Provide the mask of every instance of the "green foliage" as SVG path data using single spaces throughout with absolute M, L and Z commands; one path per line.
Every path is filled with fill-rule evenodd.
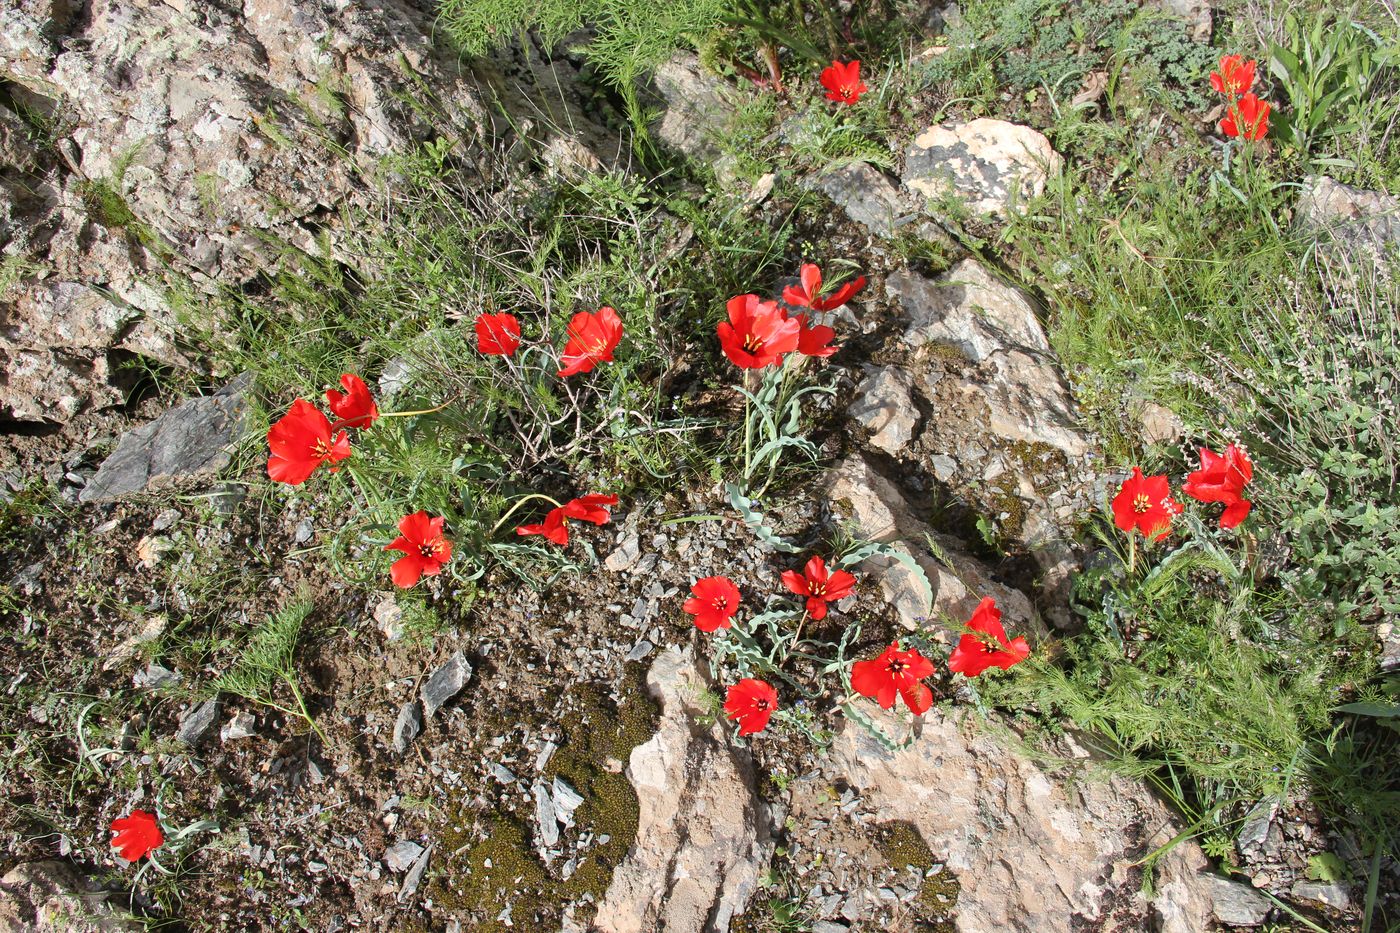
M 329 554 L 342 578 L 363 583 L 384 577 L 390 558 L 379 549 L 393 539 L 400 516 L 421 509 L 446 517 L 457 554 L 445 570 L 456 583 L 470 583 L 487 563 L 502 561 L 520 576 L 539 582 L 568 565 L 558 549 L 518 541 L 499 522 L 525 492 L 567 497 L 583 491 L 624 491 L 631 482 L 657 482 L 711 457 L 699 444 L 709 420 L 690 415 L 665 390 L 663 377 L 684 345 L 701 332 L 712 338 L 712 319 L 736 286 L 762 277 L 783 252 L 787 234 L 753 225 L 724 200 L 673 195 L 659 181 L 609 174 L 582 177 L 547 190 L 523 184 L 498 153 L 477 154 L 496 185 L 482 185 L 478 165 L 453 155 L 456 146 L 436 143 L 386 164 L 385 222 L 346 216 L 340 243 L 323 242 L 316 257 L 287 248 L 260 290 L 227 293 L 213 314 L 203 296 L 184 295 L 183 320 L 227 372 L 254 370 L 279 412 L 293 395 L 315 400 L 346 371 L 367 379 L 385 412 L 420 412 L 409 417 L 385 418 L 351 438 L 356 454 L 337 475 L 321 471 L 303 487 L 279 488 L 275 494 L 314 502 Z M 605 305 L 617 307 L 627 329 L 614 361 L 570 381 L 557 378 L 557 359 L 570 315 Z M 525 344 L 511 360 L 483 356 L 476 349 L 471 319 L 482 312 L 511 311 L 523 322 Z M 261 444 L 250 447 L 250 460 L 266 455 Z
M 1200 87 L 1214 60 L 1214 51 L 1189 39 L 1185 24 L 1135 0 L 1108 0 L 1092 4 L 1068 4 L 1060 0 L 983 1 L 966 4 L 962 23 L 949 31 L 947 52 L 933 59 L 926 68 L 927 82 L 951 84 L 951 98 L 973 101 L 977 110 L 1003 109 L 997 98 L 1007 87 L 1019 97 L 1032 98 L 1044 91 L 1057 99 L 1069 100 L 1092 71 L 1108 72 L 1111 89 L 1120 86 L 1119 72 L 1126 67 L 1138 92 L 1157 99 L 1174 109 L 1199 108 L 1208 103 Z
M 1250 339 L 1254 352 L 1243 355 L 1237 373 L 1240 384 L 1249 388 L 1248 403 L 1239 419 L 1257 439 L 1265 467 L 1258 478 L 1260 507 L 1284 534 L 1292 554 L 1280 576 L 1303 598 L 1329 601 L 1336 626 L 1400 613 L 1400 496 L 1396 495 L 1400 465 L 1400 375 L 1400 323 L 1394 311 L 1400 304 L 1400 289 L 1387 269 L 1361 251 L 1342 254 L 1334 250 L 1304 265 L 1293 279 L 1261 286 L 1264 302 Z
M 1250 569 L 1210 530 L 1188 517 L 1180 546 L 1131 573 L 1116 560 L 1076 579 L 1076 597 L 1088 623 L 1084 633 L 1062 642 L 1063 656 L 1054 663 L 1032 659 L 1017 677 L 988 681 L 981 688 L 987 700 L 1035 710 L 1052 721 L 1063 717 L 1105 739 L 1118 769 L 1151 779 L 1187 812 L 1200 817 L 1199 833 L 1228 828 L 1228 817 L 1264 797 L 1285 794 L 1330 732 L 1336 696 L 1364 682 L 1372 670 L 1364 651 L 1366 632 L 1353 632 L 1339 645 L 1331 633 L 1310 624 L 1311 610 L 1283 592 L 1258 586 Z
M 1324 149 L 1335 155 L 1352 149 L 1363 128 L 1389 125 L 1400 112 L 1400 104 L 1394 96 L 1380 91 L 1400 60 L 1395 45 L 1347 15 L 1323 9 L 1308 23 L 1303 23 L 1293 11 L 1283 16 L 1284 43 L 1270 43 L 1268 69 L 1281 84 L 1285 98 L 1272 118 L 1275 136 L 1294 147 L 1305 159 L 1318 149 Z
M 314 604 L 309 597 L 301 596 L 298 600 L 274 613 L 251 634 L 232 666 L 212 684 L 215 690 L 234 694 L 254 702 L 302 719 L 325 740 L 309 711 L 300 690 L 295 663 L 295 655 L 305 621 L 313 610 Z M 296 705 L 288 707 L 279 702 L 274 693 L 279 683 L 288 689 Z
M 545 47 L 554 48 L 569 34 L 586 25 L 592 27 L 592 37 L 582 49 L 603 80 L 622 96 L 635 123 L 641 124 L 642 109 L 637 94 L 637 82 L 682 46 L 696 44 L 719 25 L 734 5 L 728 0 L 517 0 L 439 0 L 440 23 L 450 39 L 468 55 L 481 55 L 503 46 L 532 29 L 537 31 Z

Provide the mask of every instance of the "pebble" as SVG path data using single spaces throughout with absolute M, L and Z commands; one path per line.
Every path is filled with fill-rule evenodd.
M 430 845 L 418 858 L 406 875 L 397 899 L 401 902 L 412 896 L 417 890 L 427 866 L 432 850 Z
M 220 733 L 221 741 L 225 742 L 247 738 L 256 735 L 256 720 L 252 713 L 245 711 L 239 711 L 222 728 Z
M 412 742 L 422 731 L 422 715 L 417 701 L 410 701 L 401 707 L 394 728 L 392 742 L 394 750 L 400 754 L 405 753 Z
M 543 783 L 537 781 L 533 786 L 532 791 L 535 801 L 535 817 L 540 840 L 545 847 L 551 847 L 557 844 L 559 840 L 559 828 L 556 810 L 548 789 Z
M 217 717 L 219 709 L 217 698 L 210 698 L 188 712 L 182 720 L 176 738 L 187 745 L 192 746 L 196 745 L 208 731 Z
M 460 692 L 472 674 L 472 668 L 462 652 L 458 651 L 431 675 L 420 691 L 423 707 L 423 718 L 430 718 L 445 704 Z
M 640 661 L 647 657 L 654 649 L 653 643 L 646 639 L 642 639 L 635 645 L 627 655 L 625 659 L 628 662 L 635 662 Z
M 386 866 L 396 872 L 402 872 L 408 870 L 421 855 L 424 847 L 411 840 L 400 840 L 386 849 L 383 860 Z

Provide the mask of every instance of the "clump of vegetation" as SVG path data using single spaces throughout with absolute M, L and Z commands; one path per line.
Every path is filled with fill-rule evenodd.
M 227 671 L 214 681 L 213 688 L 217 691 L 231 693 L 301 720 L 325 741 L 325 737 L 310 712 L 300 688 L 295 656 L 304 623 L 314 609 L 314 601 L 303 597 L 274 613 L 252 633 L 239 655 Z M 275 689 L 279 684 L 290 693 L 294 705 L 288 706 L 276 696 Z

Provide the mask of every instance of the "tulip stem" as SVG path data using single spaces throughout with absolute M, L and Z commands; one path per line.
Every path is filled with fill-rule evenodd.
M 1130 576 L 1135 572 L 1136 554 L 1136 533 L 1133 531 L 1129 531 L 1129 555 L 1128 572 Z
M 435 413 L 442 410 L 451 404 L 456 400 L 456 395 L 443 403 L 433 408 L 420 410 L 402 412 L 380 413 L 379 418 L 405 417 L 429 414 Z
M 542 499 L 551 503 L 557 508 L 562 506 L 558 501 L 547 495 L 536 493 L 531 493 L 520 498 L 505 512 L 492 528 L 490 534 L 493 534 L 500 529 L 511 516 L 525 503 L 535 499 Z

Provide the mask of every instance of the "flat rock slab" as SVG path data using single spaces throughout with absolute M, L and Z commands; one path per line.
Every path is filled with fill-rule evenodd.
M 190 399 L 150 422 L 123 435 L 113 453 L 105 460 L 78 498 L 84 503 L 110 501 L 130 494 L 155 491 L 181 481 L 212 476 L 229 465 L 232 447 L 246 431 L 247 397 L 253 383 L 252 374 L 244 373 L 212 395 Z
M 394 750 L 400 754 L 405 753 L 412 742 L 422 731 L 423 719 L 421 709 L 417 701 L 410 701 L 402 706 L 396 719 L 392 737 L 392 743 Z
M 472 673 L 472 668 L 463 653 L 459 651 L 433 673 L 421 688 L 420 695 L 423 706 L 423 718 L 430 718 L 445 704 L 458 694 L 466 684 Z
M 181 742 L 189 746 L 196 746 L 211 729 L 219 714 L 219 703 L 217 698 L 211 698 L 204 701 L 189 711 L 181 721 L 176 737 Z
M 1048 178 L 1059 173 L 1063 161 L 1044 136 L 1030 127 L 992 119 L 978 119 L 965 123 L 930 126 L 916 137 L 907 151 L 902 179 L 906 188 L 932 199 L 954 196 L 976 213 L 1005 217 L 1029 198 L 1042 195 Z
M 830 777 L 845 780 L 875 807 L 877 819 L 908 821 L 959 881 L 957 928 L 962 933 L 1068 933 L 1078 929 L 1161 930 L 1167 933 L 1198 933 L 1209 928 L 1214 906 L 1204 856 L 1191 841 L 1179 844 L 1158 861 L 1158 896 L 1150 903 L 1141 894 L 1141 878 L 1131 865 L 1177 833 L 1172 816 L 1141 782 L 1116 777 L 1100 780 L 1049 772 L 997 738 L 936 708 L 922 717 L 919 732 L 909 747 L 893 752 L 856 724 L 846 722 L 831 748 Z M 879 726 L 890 735 L 904 735 L 908 728 L 867 701 L 859 701 Z
M 670 648 L 660 654 L 648 673 L 648 687 L 663 705 L 657 734 L 633 750 L 625 773 L 637 791 L 640 810 L 636 841 L 625 860 L 616 870 L 591 928 L 602 933 L 705 933 L 726 930 L 757 890 L 772 850 L 748 757 L 732 746 L 722 725 L 698 726 L 695 720 L 705 712 L 701 702 L 706 686 L 689 653 Z
M 59 861 L 43 861 L 18 865 L 0 880 L 0 929 L 30 933 L 122 933 L 143 930 L 147 927 L 109 904 L 107 893 L 93 889 L 71 866 Z

